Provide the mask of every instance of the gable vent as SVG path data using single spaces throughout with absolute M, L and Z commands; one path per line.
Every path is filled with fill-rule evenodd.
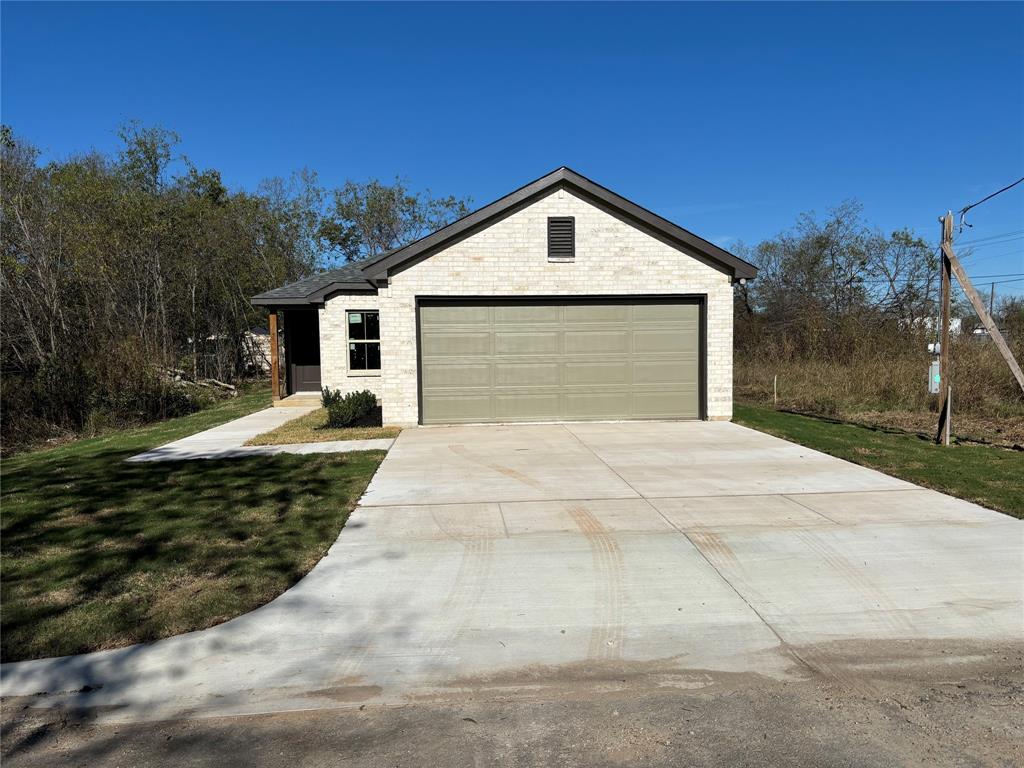
M 573 261 L 575 256 L 575 234 L 574 217 L 549 217 L 547 221 L 548 227 L 548 261 Z

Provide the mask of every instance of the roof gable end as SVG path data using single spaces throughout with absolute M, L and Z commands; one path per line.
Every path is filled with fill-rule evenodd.
M 562 167 L 406 246 L 367 260 L 360 265 L 367 280 L 380 280 L 429 256 L 438 251 L 485 228 L 495 221 L 523 208 L 558 188 L 566 188 L 642 230 L 696 255 L 702 260 L 728 273 L 735 279 L 753 279 L 758 274 L 755 266 L 566 167 Z

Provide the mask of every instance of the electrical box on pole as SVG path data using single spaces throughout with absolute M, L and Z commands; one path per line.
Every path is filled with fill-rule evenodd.
M 941 382 L 940 364 L 939 360 L 933 360 L 929 366 L 928 381 L 928 393 L 934 395 L 939 394 L 940 390 Z

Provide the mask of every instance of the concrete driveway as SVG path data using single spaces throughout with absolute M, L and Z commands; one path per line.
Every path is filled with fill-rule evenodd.
M 31 706 L 96 706 L 109 721 L 206 716 L 410 701 L 470 691 L 500 695 L 580 676 L 613 682 L 631 671 L 655 669 L 669 687 L 700 688 L 712 672 L 742 672 L 782 679 L 825 667 L 834 642 L 912 639 L 1019 640 L 1024 630 L 1024 526 L 1017 520 L 733 424 L 667 422 L 429 428 L 403 431 L 332 550 L 303 581 L 266 607 L 215 628 L 143 646 L 64 659 L 5 665 L 3 695 L 34 695 Z

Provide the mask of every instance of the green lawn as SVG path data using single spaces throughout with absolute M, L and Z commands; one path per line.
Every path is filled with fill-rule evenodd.
M 736 422 L 792 441 L 846 460 L 882 471 L 893 476 L 995 509 L 1024 519 L 1024 452 L 967 444 L 942 447 L 916 436 L 775 411 L 769 408 L 737 404 L 733 413 Z
M 96 437 L 81 439 L 52 448 L 17 454 L 3 461 L 2 468 L 3 472 L 22 466 L 25 461 L 33 463 L 43 458 L 65 458 L 77 455 L 93 454 L 100 450 L 107 448 L 138 453 L 225 423 L 270 406 L 271 400 L 269 389 L 264 385 L 242 391 L 237 397 L 223 400 L 208 408 L 186 416 L 158 422 L 142 427 L 108 432 Z
M 211 626 L 264 604 L 296 582 L 321 558 L 336 537 L 384 455 L 383 451 L 313 456 L 287 455 L 211 461 L 126 464 L 125 457 L 233 419 L 270 404 L 265 392 L 244 395 L 200 413 L 135 430 L 111 434 L 5 460 L 0 468 L 3 577 L 0 584 L 3 661 L 77 653 L 126 645 Z
M 400 432 L 402 428 L 391 426 L 380 426 L 378 421 L 377 425 L 354 426 L 342 428 L 331 428 L 327 426 L 327 411 L 324 407 L 287 422 L 273 430 L 256 436 L 248 441 L 245 445 L 269 445 L 388 438 L 395 438 Z

